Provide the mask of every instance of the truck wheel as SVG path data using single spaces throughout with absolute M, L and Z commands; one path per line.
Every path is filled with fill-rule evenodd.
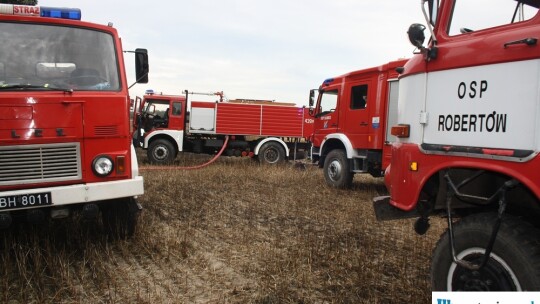
M 283 148 L 280 143 L 274 142 L 266 142 L 261 148 L 258 155 L 258 159 L 261 164 L 277 164 L 285 161 L 286 154 Z
M 448 231 L 444 233 L 434 249 L 431 268 L 431 282 L 433 291 L 511 291 L 540 290 L 540 243 L 538 239 L 540 232 L 531 225 L 516 217 L 509 215 L 505 215 L 496 239 L 489 261 L 482 269 L 475 271 L 468 270 L 458 266 L 454 263 L 451 254 Z M 481 213 L 465 217 L 454 225 L 454 235 L 456 256 L 460 259 L 464 259 L 468 261 L 480 261 L 491 235 L 493 225 L 497 217 L 496 213 Z
M 153 164 L 167 164 L 171 163 L 174 159 L 176 154 L 176 150 L 171 142 L 165 139 L 158 139 L 151 142 L 148 148 L 147 155 L 149 162 Z
M 324 176 L 326 181 L 328 185 L 338 188 L 343 189 L 351 187 L 354 175 L 351 171 L 349 162 L 345 155 L 345 151 L 338 149 L 336 149 L 329 152 L 324 162 Z
M 102 219 L 105 230 L 108 235 L 114 238 L 126 239 L 130 237 L 134 234 L 139 214 L 142 208 L 139 205 L 134 198 L 125 198 L 103 203 L 99 206 L 102 212 Z

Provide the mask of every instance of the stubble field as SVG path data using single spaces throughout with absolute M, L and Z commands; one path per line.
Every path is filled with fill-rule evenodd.
M 135 235 L 130 240 L 113 240 L 105 238 L 100 222 L 84 222 L 76 217 L 38 226 L 20 224 L 0 232 L 0 303 L 324 303 L 429 303 L 431 299 L 429 280 L 429 267 L 432 249 L 443 228 L 442 220 L 432 220 L 432 228 L 423 236 L 415 235 L 412 228 L 413 219 L 379 223 L 375 219 L 370 199 L 385 192 L 382 180 L 363 175 L 356 175 L 352 190 L 331 189 L 325 185 L 321 170 L 309 165 L 303 169 L 290 165 L 272 167 L 259 165 L 248 159 L 222 158 L 213 164 L 201 170 L 180 170 L 174 169 L 146 170 L 143 158 L 141 172 L 145 179 L 145 194 L 138 199 L 144 208 Z M 187 155 L 178 157 L 176 165 L 192 165 L 209 159 Z

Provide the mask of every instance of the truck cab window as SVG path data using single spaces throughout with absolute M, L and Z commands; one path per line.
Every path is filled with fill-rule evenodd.
M 152 99 L 147 99 L 143 112 L 143 123 L 145 131 L 148 131 L 155 127 L 160 128 L 166 127 L 168 123 L 168 119 L 170 100 Z
M 465 34 L 469 32 L 477 31 L 494 27 L 505 25 L 530 19 L 537 14 L 538 9 L 527 5 L 521 5 L 516 11 L 517 1 L 501 0 L 480 0 L 472 1 L 460 0 L 455 2 L 451 23 L 448 28 L 448 32 L 450 36 Z
M 368 86 L 366 85 L 361 85 L 357 86 L 353 86 L 351 90 L 351 96 L 350 109 L 354 110 L 357 109 L 365 109 L 367 106 L 367 98 Z
M 320 116 L 328 114 L 334 112 L 336 108 L 338 99 L 338 90 L 332 90 L 330 91 L 325 91 L 320 94 L 319 112 L 318 115 Z
M 181 112 L 182 106 L 181 102 L 174 102 L 173 104 L 172 115 L 179 116 L 177 115 L 181 115 Z

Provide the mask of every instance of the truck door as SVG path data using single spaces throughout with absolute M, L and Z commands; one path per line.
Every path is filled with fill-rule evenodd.
M 184 113 L 182 105 L 182 101 L 176 100 L 172 100 L 169 110 L 168 117 L 168 128 L 174 130 L 183 131 L 185 127 L 184 118 L 185 113 Z
M 369 90 L 369 81 L 362 81 L 358 82 L 346 83 L 342 104 L 343 114 L 342 120 L 340 123 L 342 130 L 348 136 L 352 143 L 353 147 L 358 148 L 369 148 L 372 142 L 370 135 L 372 128 L 379 128 L 379 121 L 372 121 L 370 114 L 370 110 L 376 106 L 375 94 Z
M 329 134 L 338 132 L 338 121 L 339 111 L 337 111 L 339 93 L 339 89 L 331 89 L 320 92 L 316 110 L 315 114 L 314 131 L 314 145 L 319 147 L 324 139 L 325 136 Z

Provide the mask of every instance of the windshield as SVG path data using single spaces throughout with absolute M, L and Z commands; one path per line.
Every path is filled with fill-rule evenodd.
M 432 26 L 435 26 L 437 19 L 438 15 L 438 11 L 440 6 L 439 0 L 430 0 L 432 1 L 428 1 L 428 7 L 429 11 L 428 12 L 429 16 L 429 20 Z
M 320 97 L 318 116 L 320 116 L 328 114 L 334 112 L 336 108 L 338 99 L 338 91 L 336 90 L 332 90 L 330 91 L 324 91 L 321 95 L 320 93 Z
M 536 1 L 520 1 L 498 0 L 477 0 L 473 1 L 461 0 L 455 2 L 452 18 L 448 33 L 451 35 L 459 35 L 494 27 L 524 21 L 529 19 L 536 15 L 538 11 Z M 490 8 L 488 14 L 486 14 L 486 8 Z
M 116 91 L 120 89 L 118 64 L 112 35 L 102 32 L 86 29 L 61 26 L 13 23 L 0 23 L 0 90 L 49 90 L 55 88 L 69 90 L 99 90 Z

